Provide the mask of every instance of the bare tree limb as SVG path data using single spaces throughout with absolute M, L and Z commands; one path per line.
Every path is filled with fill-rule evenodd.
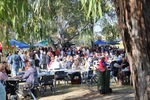
M 77 36 L 85 29 L 86 29 L 86 27 L 90 24 L 85 24 L 85 25 L 82 29 L 78 30 L 77 30 L 76 34 L 69 38 L 67 41 L 70 41 Z
M 67 26 L 71 21 L 71 17 L 73 17 L 73 13 L 68 19 L 70 20 L 64 25 L 63 29 L 67 27 Z
M 51 46 L 53 50 L 56 50 L 56 47 L 53 40 L 49 34 L 48 36 L 48 41 L 50 42 L 50 46 Z

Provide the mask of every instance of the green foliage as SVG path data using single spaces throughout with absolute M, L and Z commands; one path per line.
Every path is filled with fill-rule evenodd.
M 101 6 L 101 0 L 81 0 L 81 3 L 83 7 L 81 8 L 84 9 L 86 17 L 87 21 L 88 20 L 92 17 L 94 20 L 95 23 L 96 21 L 96 20 L 100 18 L 101 17 L 102 17 L 103 12 Z
M 2 29 L 3 34 L 5 34 L 3 38 L 4 40 L 6 37 L 7 41 L 9 40 L 9 36 L 11 36 L 11 33 L 15 33 L 13 32 L 17 33 L 15 34 L 20 33 L 19 37 L 20 36 L 24 35 L 23 34 L 22 32 L 23 28 L 23 24 L 26 20 L 27 21 L 28 16 L 30 7 L 28 3 L 28 1 L 24 0 L 23 1 L 17 0 L 1 0 L 0 3 L 0 25 L 3 25 L 4 27 Z M 4 41 L 2 42 L 5 43 L 9 43 L 5 41 Z
M 107 23 L 105 27 L 103 28 L 102 33 L 102 34 L 106 36 L 106 40 L 108 41 L 112 41 L 115 40 L 117 40 L 115 39 L 119 37 L 119 33 L 118 24 L 113 25 L 113 26 Z
M 109 19 L 108 18 L 114 17 L 113 9 L 113 5 L 109 3 L 112 3 L 110 2 L 108 3 L 109 0 L 81 0 L 81 3 L 85 12 L 87 19 L 87 20 L 94 19 L 94 22 L 100 19 L 101 19 L 100 23 L 98 23 L 102 29 L 102 30 L 101 34 L 105 36 L 107 41 L 114 40 L 118 37 L 119 37 L 118 32 L 119 34 L 118 29 L 118 27 L 115 21 L 109 22 L 111 20 Z M 99 39 L 103 37 L 96 36 L 95 39 Z M 115 25 L 112 25 L 112 23 L 114 24 L 115 22 Z M 106 16 L 107 14 L 107 18 L 106 18 L 105 14 Z M 111 19 L 112 21 L 113 19 L 113 18 Z
M 109 13 L 111 11 L 112 7 L 111 5 L 106 2 L 108 0 L 101 0 L 101 5 L 100 5 L 102 9 L 102 14 Z
M 82 8 L 81 3 L 77 1 L 73 3 L 72 0 L 0 0 L 0 26 L 5 26 L 0 28 L 3 41 L 6 37 L 7 39 L 7 44 L 8 42 L 12 36 L 18 40 L 21 41 L 31 44 L 34 42 L 37 42 L 43 40 L 47 40 L 47 38 L 50 34 L 51 37 L 55 37 L 54 40 L 59 40 L 57 36 L 59 33 L 59 35 L 63 35 L 65 39 L 66 40 L 70 39 L 72 36 L 77 35 L 81 35 L 78 33 L 82 33 L 78 30 L 82 30 L 82 28 L 88 28 L 83 26 L 85 26 L 92 22 L 93 21 L 87 21 L 86 18 L 85 14 Z M 98 2 L 91 0 L 93 3 L 97 3 L 98 5 Z M 96 6 L 95 5 L 95 9 L 101 9 Z M 89 13 L 88 11 L 88 15 L 92 15 Z M 94 8 L 89 8 L 92 9 Z

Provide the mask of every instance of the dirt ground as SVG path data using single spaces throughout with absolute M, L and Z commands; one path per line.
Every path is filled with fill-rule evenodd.
M 116 85 L 112 86 L 111 87 L 113 91 L 111 94 L 101 94 L 97 91 L 96 86 L 90 86 L 90 87 L 85 85 L 79 86 L 81 85 L 67 85 L 69 86 L 65 86 L 57 87 L 56 93 L 55 95 L 53 94 L 48 90 L 48 91 L 44 93 L 44 96 L 40 96 L 39 95 L 38 100 L 134 100 L 134 97 L 133 88 L 130 86 L 129 85 L 119 86 Z

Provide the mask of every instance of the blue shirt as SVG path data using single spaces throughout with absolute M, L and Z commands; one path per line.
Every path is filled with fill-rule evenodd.
M 108 66 L 110 65 L 105 62 L 102 62 L 103 66 L 106 68 Z
M 0 81 L 0 99 L 2 100 L 6 100 L 6 93 L 5 88 Z
M 19 68 L 21 61 L 21 57 L 17 54 L 13 54 L 15 55 L 12 55 L 10 59 L 11 59 L 10 62 L 11 63 L 13 67 L 18 67 Z
M 38 74 L 36 69 L 35 68 L 31 66 L 31 67 L 28 68 L 25 72 L 25 73 L 22 78 L 27 80 L 25 81 L 31 84 L 34 84 L 36 79 L 38 78 Z

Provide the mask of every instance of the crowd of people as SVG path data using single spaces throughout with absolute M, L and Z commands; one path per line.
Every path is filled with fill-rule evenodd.
M 82 47 L 78 48 L 74 47 L 59 49 L 53 50 L 49 47 L 41 48 L 37 48 L 26 51 L 22 49 L 17 50 L 14 54 L 10 53 L 9 52 L 6 56 L 6 61 L 2 62 L 0 66 L 0 80 L 6 81 L 7 80 L 9 76 L 22 78 L 27 80 L 25 81 L 31 84 L 32 84 L 34 79 L 36 78 L 38 73 L 40 73 L 41 70 L 45 70 L 51 73 L 55 70 L 63 69 L 74 70 L 79 70 L 83 72 L 87 71 L 92 70 L 93 66 L 97 66 L 97 68 L 95 68 L 101 72 L 105 71 L 107 65 L 108 66 L 109 66 L 111 70 L 111 75 L 117 77 L 121 81 L 122 81 L 121 74 L 118 72 L 122 69 L 128 69 L 129 74 L 130 76 L 130 70 L 128 61 L 126 55 L 125 51 L 118 48 L 114 46 L 99 46 L 97 47 Z M 25 71 L 25 74 L 21 75 L 19 74 L 20 70 Z
M 58 50 L 58 49 L 54 51 L 53 52 L 51 48 L 45 48 L 33 49 L 29 51 L 25 51 L 21 50 L 20 51 L 16 51 L 15 54 L 8 53 L 6 57 L 6 59 L 8 63 L 11 67 L 12 68 L 12 72 L 13 76 L 16 76 L 19 69 L 20 67 L 23 71 L 25 68 L 25 64 L 26 60 L 32 60 L 35 66 L 43 69 L 47 69 L 49 70 L 54 68 L 49 66 L 53 66 L 53 64 L 51 63 L 60 62 L 59 67 L 66 68 L 72 68 L 72 65 L 74 61 L 82 58 L 82 60 L 79 60 L 80 65 L 85 66 L 83 65 L 89 57 L 89 59 L 95 60 L 99 59 L 100 56 L 104 56 L 108 57 L 105 59 L 108 60 L 108 58 L 112 58 L 112 55 L 114 58 L 114 56 L 118 57 L 121 51 L 122 54 L 124 51 L 123 52 L 118 49 L 119 48 L 113 47 L 113 48 L 109 46 L 101 46 L 99 47 L 91 48 L 87 47 L 89 48 L 82 47 L 78 49 L 74 47 L 73 49 L 73 47 L 65 49 Z M 82 62 L 83 61 L 85 62 Z

